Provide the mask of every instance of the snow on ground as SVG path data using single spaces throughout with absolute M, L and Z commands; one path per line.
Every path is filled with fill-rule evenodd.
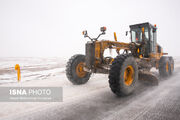
M 58 87 L 58 86 L 63 87 L 63 102 L 59 103 L 47 102 L 20 102 L 22 103 L 14 102 L 0 102 L 0 119 L 4 119 L 3 120 L 7 117 L 20 115 L 30 111 L 37 111 L 38 109 L 42 109 L 47 107 L 48 106 L 52 106 L 63 105 L 71 103 L 72 101 L 76 101 L 81 99 L 87 97 L 87 95 L 96 93 L 98 91 L 104 90 L 105 87 L 109 92 L 110 92 L 108 81 L 108 75 L 100 74 L 96 74 L 98 75 L 93 74 L 91 78 L 88 82 L 87 84 L 81 85 L 80 86 L 76 85 L 72 85 L 67 79 L 65 73 L 65 64 L 68 61 L 60 58 L 5 58 L 1 58 L 0 61 L 0 86 L 19 86 L 23 87 L 27 86 L 32 87 L 46 86 L 51 87 L 55 86 Z M 16 76 L 16 72 L 14 69 L 15 64 L 20 64 L 21 69 L 22 81 L 18 83 L 17 80 Z M 175 58 L 175 65 L 180 66 L 180 60 Z
M 107 80 L 107 75 L 97 75 L 96 78 L 100 80 L 93 80 L 84 85 L 80 86 L 75 86 L 70 83 L 67 79 L 65 74 L 65 70 L 66 60 L 59 58 L 17 58 L 9 58 L 7 59 L 0 59 L 2 67 L 0 67 L 0 86 L 4 86 L 23 87 L 28 87 L 26 86 L 33 87 L 45 86 L 52 87 L 63 87 L 63 103 L 68 100 L 72 100 L 72 99 L 77 92 L 81 94 L 79 94 L 75 96 L 78 97 L 78 95 L 82 96 L 89 92 L 90 91 L 94 91 L 102 87 L 104 87 L 108 85 L 106 84 Z M 15 102 L 9 103 L 11 102 L 0 102 L 0 118 L 7 116 L 11 116 L 11 115 L 23 113 L 27 111 L 36 109 L 44 106 L 56 104 L 57 103 L 47 102 L 27 102 L 21 103 Z M 17 77 L 16 72 L 14 69 L 15 64 L 19 64 L 21 68 L 21 82 L 17 83 Z M 94 79 L 95 74 L 94 76 L 93 74 L 91 79 Z M 96 86 L 96 84 L 101 84 L 100 86 Z M 105 80 L 106 82 L 101 82 Z M 93 87 L 88 87 L 89 85 Z M 4 72 L 6 71 L 7 73 Z M 106 78 L 104 79 L 101 78 Z
M 64 72 L 65 68 L 65 66 L 66 60 L 65 60 L 61 58 L 24 58 L 0 58 L 0 84 L 12 82 L 17 82 L 17 74 L 15 70 L 14 71 L 14 66 L 17 64 L 19 64 L 21 69 L 21 76 L 22 82 L 32 80 L 38 80 L 45 79 L 51 76 L 56 76 L 60 75 L 60 73 Z

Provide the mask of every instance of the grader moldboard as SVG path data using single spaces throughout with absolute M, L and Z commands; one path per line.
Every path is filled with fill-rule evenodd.
M 70 82 L 74 84 L 85 84 L 89 79 L 92 73 L 100 73 L 109 74 L 109 84 L 112 92 L 119 96 L 128 95 L 134 91 L 136 85 L 138 80 L 153 81 L 151 82 L 157 85 L 158 83 L 158 78 L 150 72 L 150 68 L 154 67 L 159 70 L 160 77 L 167 77 L 173 74 L 174 66 L 174 61 L 172 57 L 162 55 L 167 55 L 167 53 L 163 53 L 162 47 L 157 43 L 157 29 L 156 25 L 152 26 L 149 22 L 140 24 L 130 25 L 130 31 L 125 33 L 126 35 L 130 32 L 131 42 L 129 43 L 117 42 L 116 32 L 114 35 L 115 41 L 103 40 L 99 41 L 98 39 L 100 36 L 105 34 L 106 27 L 100 27 L 101 32 L 97 38 L 92 38 L 88 36 L 87 31 L 83 31 L 83 35 L 91 40 L 86 43 L 86 55 L 77 54 L 71 57 L 68 62 L 66 68 L 66 75 Z M 104 57 L 104 53 L 105 49 L 115 49 L 118 55 L 114 58 L 110 57 Z M 121 54 L 120 51 L 124 51 Z

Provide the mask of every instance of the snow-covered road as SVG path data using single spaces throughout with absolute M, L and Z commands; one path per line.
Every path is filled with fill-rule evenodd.
M 76 120 L 93 120 L 91 119 L 100 120 L 104 119 L 107 120 L 132 120 L 136 119 L 140 120 L 151 119 L 160 119 L 164 120 L 168 119 L 179 120 L 180 118 L 180 96 L 179 92 L 180 88 L 180 72 L 179 61 L 176 60 L 176 66 L 174 75 L 166 80 L 162 79 L 160 81 L 159 86 L 148 86 L 144 84 L 139 83 L 135 91 L 132 95 L 125 97 L 118 97 L 112 93 L 109 87 L 108 80 L 108 75 L 99 74 L 93 75 L 87 84 L 78 86 L 79 85 L 72 85 L 67 79 L 64 72 L 54 72 L 50 69 L 46 69 L 53 75 L 51 75 L 44 79 L 41 79 L 21 82 L 19 83 L 9 83 L 3 84 L 0 86 L 59 86 L 63 87 L 63 102 L 53 103 L 49 102 L 43 103 L 30 103 L 32 102 L 24 103 L 16 103 L 0 102 L 0 119 L 4 120 L 6 119 L 13 120 L 11 119 L 20 120 Z M 61 68 L 64 68 L 63 64 Z M 55 75 L 58 73 L 60 75 Z

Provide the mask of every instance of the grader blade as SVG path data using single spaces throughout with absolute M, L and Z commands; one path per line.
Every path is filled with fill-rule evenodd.
M 159 80 L 158 77 L 155 77 L 157 76 L 150 72 L 144 72 L 146 71 L 143 72 L 139 71 L 139 80 L 144 83 L 149 85 L 153 85 L 157 86 L 159 84 Z

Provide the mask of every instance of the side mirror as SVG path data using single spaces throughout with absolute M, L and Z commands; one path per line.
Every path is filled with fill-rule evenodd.
M 85 30 L 81 33 L 85 36 L 83 37 L 87 37 L 88 33 L 87 34 L 87 30 Z
M 100 31 L 104 33 L 106 31 L 106 27 L 102 27 L 101 26 Z
M 126 31 L 126 37 L 128 35 L 128 31 Z

